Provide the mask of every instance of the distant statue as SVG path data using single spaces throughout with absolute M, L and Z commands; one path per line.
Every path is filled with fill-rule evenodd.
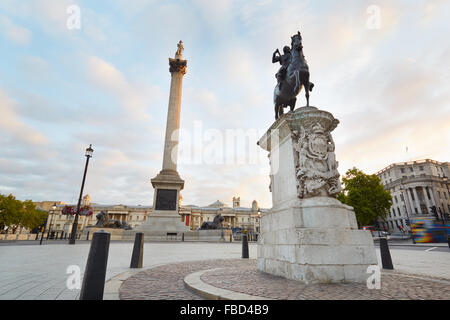
M 175 55 L 177 56 L 175 57 L 181 57 L 182 55 L 182 53 L 184 50 L 183 42 L 180 40 L 177 46 L 178 48 Z
M 100 213 L 96 215 L 97 221 L 95 227 L 102 228 L 109 228 L 122 229 L 129 230 L 133 229 L 125 222 L 121 222 L 120 220 L 109 219 L 108 215 L 105 211 L 101 211 Z
M 295 107 L 297 98 L 296 97 L 304 86 L 305 90 L 305 94 L 307 102 L 307 106 L 309 106 L 309 92 L 312 91 L 314 84 L 309 81 L 310 76 L 309 72 L 309 68 L 303 54 L 302 38 L 300 32 L 299 32 L 291 38 L 291 48 L 287 47 L 283 49 L 284 53 L 282 56 L 279 52 L 278 49 L 274 52 L 272 60 L 273 63 L 280 62 L 282 66 L 276 75 L 278 82 L 275 88 L 274 93 L 275 120 L 277 119 L 284 113 L 283 109 L 289 106 L 291 111 L 293 111 Z
M 200 230 L 214 230 L 221 229 L 223 228 L 222 223 L 224 220 L 224 218 L 220 215 L 222 214 L 217 214 L 214 218 L 212 222 L 204 222 L 201 227 Z

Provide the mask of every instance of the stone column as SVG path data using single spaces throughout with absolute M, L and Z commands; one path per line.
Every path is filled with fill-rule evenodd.
M 429 191 L 433 205 L 437 207 L 437 206 L 434 196 L 433 192 L 433 188 L 431 186 Z
M 410 206 L 411 210 L 411 215 L 416 214 L 416 211 L 414 209 L 414 203 L 411 196 L 411 190 L 412 189 L 408 188 L 407 187 L 406 192 L 408 196 Z
M 177 174 L 177 163 L 180 120 L 181 104 L 182 84 L 182 80 L 186 72 L 187 61 L 182 59 L 181 53 L 176 59 L 169 59 L 171 78 L 170 94 L 169 99 L 165 139 L 163 163 L 162 173 L 173 173 Z
M 417 192 L 415 186 L 413 189 L 412 187 L 414 195 L 416 204 L 418 211 L 419 214 L 422 214 L 422 212 L 419 199 Z
M 187 232 L 190 228 L 183 222 L 179 213 L 180 199 L 180 192 L 184 187 L 184 180 L 181 179 L 177 171 L 178 142 L 179 134 L 181 105 L 182 83 L 183 76 L 186 75 L 187 61 L 182 58 L 183 45 L 181 40 L 174 58 L 169 58 L 169 62 L 171 77 L 171 82 L 168 107 L 162 169 L 158 175 L 150 181 L 154 189 L 154 195 L 152 213 L 148 215 L 148 219 L 141 224 L 136 230 L 144 232 L 147 239 L 151 239 L 151 237 L 165 237 L 166 233 L 181 232 Z
M 427 207 L 427 212 L 431 212 L 431 208 L 430 210 L 431 205 L 428 198 L 427 191 L 427 186 L 423 187 L 422 187 L 424 195 L 425 200 Z

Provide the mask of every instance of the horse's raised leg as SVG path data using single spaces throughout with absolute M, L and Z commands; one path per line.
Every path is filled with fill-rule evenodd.
M 279 110 L 279 106 L 275 104 L 275 120 L 277 120 L 279 116 L 278 111 Z

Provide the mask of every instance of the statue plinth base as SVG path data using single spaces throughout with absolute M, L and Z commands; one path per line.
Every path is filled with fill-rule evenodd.
M 156 236 L 162 233 L 178 233 L 186 232 L 190 230 L 189 226 L 186 226 L 179 213 L 179 194 L 184 186 L 184 181 L 179 176 L 177 172 L 172 170 L 163 170 L 154 178 L 151 181 L 154 188 L 154 197 L 152 213 L 148 215 L 146 221 L 136 228 L 136 232 L 143 232 L 149 235 L 153 232 Z
M 289 113 L 276 121 L 258 143 L 262 148 L 270 152 L 271 174 L 271 186 L 273 205 L 272 209 L 261 217 L 261 231 L 257 267 L 260 271 L 308 283 L 366 282 L 368 277 L 367 267 L 378 264 L 372 237 L 369 231 L 358 230 L 355 214 L 353 208 L 343 204 L 334 198 L 336 191 L 340 189 L 340 185 L 336 186 L 337 164 L 334 160 L 334 147 L 330 133 L 337 125 L 338 121 L 329 113 L 313 107 L 297 109 L 294 113 Z

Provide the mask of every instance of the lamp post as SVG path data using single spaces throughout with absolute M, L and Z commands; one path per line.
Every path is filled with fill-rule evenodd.
M 85 181 L 89 160 L 92 156 L 94 150 L 92 148 L 92 143 L 86 150 L 85 157 L 86 155 L 86 161 L 84 173 L 81 188 L 78 202 L 77 206 L 77 210 L 76 212 L 74 221 L 72 226 L 72 230 L 69 241 L 69 244 L 75 244 L 75 240 L 78 227 L 78 220 L 80 209 L 82 197 Z
M 51 227 L 54 214 L 55 211 L 57 207 L 56 203 L 54 203 L 54 205 L 52 207 L 52 216 L 50 221 L 49 228 L 48 227 L 49 231 L 48 232 L 52 231 L 51 230 Z M 46 226 L 45 226 L 41 236 L 40 245 L 42 245 L 43 238 L 46 228 Z

